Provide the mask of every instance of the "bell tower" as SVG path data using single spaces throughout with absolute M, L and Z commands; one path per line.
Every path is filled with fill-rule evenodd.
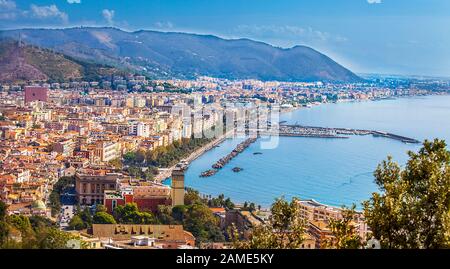
M 184 205 L 184 192 L 185 194 L 184 185 L 184 181 L 186 166 L 182 165 L 177 165 L 175 169 L 172 172 L 172 185 L 171 183 L 172 190 L 172 206 L 183 205 Z

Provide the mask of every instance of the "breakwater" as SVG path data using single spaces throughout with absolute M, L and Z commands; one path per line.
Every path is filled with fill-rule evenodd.
M 400 141 L 406 143 L 416 144 L 421 142 L 415 139 L 387 132 L 372 130 L 341 128 L 316 127 L 314 126 L 290 125 L 280 125 L 278 135 L 282 136 L 305 137 L 332 138 L 336 138 L 345 139 L 352 135 L 371 135 L 375 137 L 383 137 Z M 260 130 L 259 135 L 270 134 L 268 133 Z
M 199 177 L 208 177 L 216 174 L 219 169 L 221 169 L 227 164 L 234 158 L 241 153 L 253 143 L 257 141 L 257 137 L 251 137 L 240 143 L 233 149 L 230 153 L 223 157 L 215 163 L 212 166 L 213 169 L 207 170 L 201 173 Z

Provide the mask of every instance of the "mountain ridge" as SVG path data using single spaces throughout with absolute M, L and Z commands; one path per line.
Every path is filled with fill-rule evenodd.
M 35 46 L 23 44 L 13 40 L 0 40 L 0 82 L 7 83 L 11 83 L 33 81 L 56 81 L 61 82 L 70 80 L 89 79 L 94 79 L 118 73 L 124 74 L 124 71 L 116 69 L 112 67 L 97 64 L 89 62 L 84 62 L 52 50 Z
M 255 41 L 247 38 L 231 39 L 226 39 L 213 35 L 207 35 L 177 32 L 162 32 L 151 30 L 140 30 L 129 32 L 113 27 L 75 27 L 62 29 L 32 28 L 0 31 L 0 37 L 6 38 L 21 39 L 27 43 L 55 50 L 59 52 L 78 59 L 94 61 L 98 63 L 127 68 L 144 73 L 155 78 L 172 78 L 191 79 L 200 76 L 207 76 L 232 79 L 251 79 L 289 81 L 319 81 L 342 82 L 357 82 L 363 80 L 352 72 L 318 51 L 306 46 L 299 45 L 288 48 L 277 47 L 260 41 Z

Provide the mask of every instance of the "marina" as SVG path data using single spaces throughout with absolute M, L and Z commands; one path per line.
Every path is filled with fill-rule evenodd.
M 400 165 L 404 165 L 408 157 L 407 152 L 419 150 L 421 144 L 402 142 L 403 138 L 397 139 L 393 136 L 389 138 L 382 137 L 383 133 L 379 134 L 370 130 L 377 130 L 422 141 L 426 139 L 443 138 L 450 141 L 450 134 L 447 129 L 449 122 L 448 114 L 450 101 L 450 96 L 428 96 L 430 97 L 402 98 L 372 102 L 346 102 L 316 106 L 310 109 L 299 109 L 281 115 L 280 120 L 290 125 L 334 127 L 349 127 L 347 128 L 335 128 L 340 134 L 332 133 L 338 136 L 348 137 L 348 139 L 323 139 L 312 136 L 300 138 L 300 137 L 280 135 L 279 143 L 275 149 L 262 149 L 261 145 L 266 140 L 263 136 L 216 174 L 205 180 L 199 178 L 201 172 L 210 169 L 213 163 L 229 153 L 246 138 L 235 137 L 225 140 L 219 147 L 207 152 L 203 156 L 192 162 L 186 176 L 188 186 L 212 195 L 224 194 L 238 202 L 251 201 L 266 207 L 270 206 L 277 197 L 285 196 L 285 198 L 299 197 L 303 199 L 314 199 L 323 203 L 339 207 L 344 205 L 350 206 L 354 203 L 361 209 L 360 202 L 366 200 L 373 192 L 378 190 L 374 182 L 373 174 L 378 164 L 391 155 Z M 245 169 L 238 173 L 232 171 L 232 167 L 241 167 Z M 417 106 L 424 108 L 419 114 Z M 354 132 L 353 130 L 365 130 L 368 132 Z M 417 128 L 421 124 L 426 128 Z
M 387 132 L 361 129 L 341 128 L 313 127 L 315 126 L 289 125 L 280 125 L 279 132 L 279 136 L 304 137 L 331 138 L 344 139 L 350 138 L 347 136 L 355 135 L 362 136 L 367 135 L 371 135 L 375 137 L 382 137 L 397 140 L 406 143 L 417 144 L 421 142 L 416 139 L 403 136 Z M 264 132 L 260 132 L 260 134 L 271 134 Z

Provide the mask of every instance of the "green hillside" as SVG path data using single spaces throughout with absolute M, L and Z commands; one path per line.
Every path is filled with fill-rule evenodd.
M 96 79 L 100 77 L 115 74 L 121 74 L 123 72 L 115 68 L 103 65 L 81 61 L 51 50 L 29 45 L 21 45 L 14 41 L 4 40 L 0 42 L 0 82 L 42 81 L 59 82 L 73 80 L 89 80 Z

